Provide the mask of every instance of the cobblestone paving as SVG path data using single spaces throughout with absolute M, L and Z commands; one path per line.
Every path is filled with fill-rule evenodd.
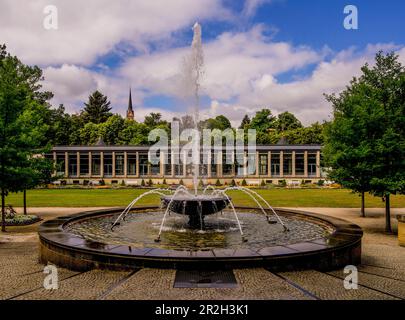
M 384 218 L 382 209 L 368 210 L 368 218 L 360 218 L 356 209 L 337 209 L 307 208 L 303 210 L 318 212 L 342 218 L 359 224 L 365 232 L 363 243 L 362 265 L 358 266 L 359 274 L 359 290 L 345 290 L 343 284 L 343 269 L 326 273 L 312 270 L 274 274 L 262 268 L 252 269 L 239 269 L 233 270 L 239 286 L 229 289 L 197 288 L 174 288 L 175 270 L 143 269 L 132 272 L 116 272 L 101 270 L 94 270 L 86 272 L 74 272 L 58 267 L 59 282 L 59 290 L 46 290 L 42 287 L 45 276 L 43 272 L 44 265 L 38 263 L 38 240 L 36 234 L 37 225 L 19 228 L 9 228 L 9 232 L 0 235 L 0 281 L 1 285 L 0 299 L 317 299 L 405 299 L 405 248 L 398 246 L 396 236 L 384 234 Z M 55 213 L 51 209 L 44 209 L 44 220 L 57 216 L 80 211 L 82 209 L 58 209 Z M 397 226 L 393 218 L 394 231 Z
M 136 273 L 122 285 L 118 287 L 109 294 L 105 299 L 187 299 L 191 300 L 204 298 L 205 299 L 309 299 L 298 290 L 279 278 L 263 269 L 233 270 L 239 284 L 237 288 L 216 289 L 210 288 L 174 288 L 175 270 L 147 269 L 143 269 Z
M 308 271 L 293 272 L 281 273 L 282 276 L 297 284 L 321 299 L 334 300 L 353 300 L 376 299 L 390 300 L 395 298 L 383 293 L 360 286 L 355 290 L 346 290 L 343 285 L 343 280 L 324 273 L 313 270 L 306 270 Z

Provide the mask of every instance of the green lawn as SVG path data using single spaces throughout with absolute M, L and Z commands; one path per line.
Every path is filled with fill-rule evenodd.
M 27 204 L 31 207 L 80 207 L 103 206 L 126 206 L 129 202 L 142 193 L 146 191 L 141 189 L 39 189 L 27 191 Z M 360 207 L 360 197 L 347 190 L 341 189 L 271 189 L 269 190 L 256 190 L 272 205 L 276 207 Z M 254 203 L 245 195 L 240 192 L 231 192 L 229 193 L 236 205 L 253 205 Z M 22 193 L 17 194 L 10 194 L 6 199 L 6 203 L 18 207 L 22 206 Z M 380 198 L 371 196 L 366 194 L 366 207 L 384 207 L 384 204 Z M 392 196 L 391 206 L 405 208 L 405 196 Z M 152 195 L 144 197 L 140 203 L 141 205 L 159 204 L 159 199 L 157 195 Z

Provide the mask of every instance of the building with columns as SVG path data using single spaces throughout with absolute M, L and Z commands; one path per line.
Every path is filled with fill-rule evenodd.
M 193 166 L 181 162 L 177 164 L 173 163 L 170 149 L 160 151 L 160 164 L 150 164 L 148 155 L 149 146 L 108 146 L 101 142 L 91 146 L 55 146 L 48 156 L 53 158 L 57 169 L 55 173 L 60 179 L 68 184 L 79 184 L 96 183 L 102 180 L 107 184 L 121 184 L 123 180 L 126 185 L 141 185 L 142 180 L 147 181 L 152 178 L 153 183 L 162 183 L 164 179 L 168 184 L 179 184 L 181 179 L 185 185 L 192 185 Z M 213 184 L 219 179 L 222 184 L 230 184 L 232 180 L 240 183 L 244 178 L 249 185 L 257 185 L 263 182 L 277 184 L 281 180 L 312 183 L 322 179 L 321 170 L 321 145 L 262 145 L 256 147 L 255 152 L 248 152 L 247 146 L 242 156 L 236 157 L 232 151 L 233 164 L 226 164 L 225 150 L 212 149 L 211 154 L 201 153 L 201 163 L 207 163 L 199 166 L 201 179 L 207 184 Z M 250 170 L 242 163 L 238 164 L 237 159 L 245 159 L 252 157 L 249 162 L 255 166 Z M 185 155 L 180 153 L 179 158 L 184 159 Z M 163 161 L 167 155 L 168 162 Z

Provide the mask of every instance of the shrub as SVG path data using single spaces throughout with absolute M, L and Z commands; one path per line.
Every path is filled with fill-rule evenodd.
M 218 187 L 222 186 L 222 185 L 219 179 L 217 179 L 215 185 L 216 186 Z
M 145 182 L 144 179 L 142 179 L 141 184 L 142 188 L 143 187 L 145 186 Z
M 247 183 L 245 179 L 243 179 L 241 185 L 243 186 L 247 186 Z
M 199 181 L 198 187 L 203 187 L 204 185 L 203 181 L 202 180 L 201 178 Z
M 180 183 L 180 185 L 184 185 L 183 179 L 180 179 L 179 185 Z
M 324 180 L 319 180 L 317 183 L 318 186 L 323 186 L 324 184 Z
M 162 184 L 165 185 L 167 184 L 166 179 L 164 177 Z
M 284 180 L 279 180 L 278 183 L 279 186 L 282 187 L 286 187 L 287 183 L 286 184 L 286 180 L 282 179 Z
M 234 179 L 233 178 L 230 185 L 233 187 L 237 186 L 236 185 L 236 183 Z
M 265 187 L 266 185 L 265 181 L 263 180 L 261 180 L 261 184 L 260 185 L 261 187 Z
M 122 179 L 121 186 L 126 186 L 124 179 L 123 181 Z
M 105 186 L 105 182 L 103 178 L 101 181 L 100 179 L 99 185 L 101 186 Z
M 152 179 L 149 179 L 148 184 L 148 186 L 152 186 L 153 184 L 153 183 Z

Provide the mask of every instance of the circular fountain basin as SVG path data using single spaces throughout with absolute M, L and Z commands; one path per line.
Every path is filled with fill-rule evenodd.
M 51 262 L 63 267 L 75 270 L 88 270 L 94 268 L 104 268 L 118 270 L 145 267 L 172 268 L 226 268 L 265 267 L 275 271 L 314 268 L 324 270 L 331 270 L 350 264 L 360 264 L 362 230 L 358 226 L 337 218 L 307 212 L 279 209 L 275 210 L 289 227 L 290 232 L 284 232 L 280 224 L 268 224 L 264 217 L 257 208 L 237 208 L 247 242 L 243 242 L 231 212 L 219 213 L 206 217 L 205 231 L 186 228 L 187 216 L 174 214 L 167 218 L 160 243 L 154 242 L 163 213 L 158 207 L 134 208 L 122 225 L 111 231 L 111 223 L 124 208 L 92 211 L 46 221 L 40 226 L 39 235 L 41 245 L 40 258 L 43 263 Z

